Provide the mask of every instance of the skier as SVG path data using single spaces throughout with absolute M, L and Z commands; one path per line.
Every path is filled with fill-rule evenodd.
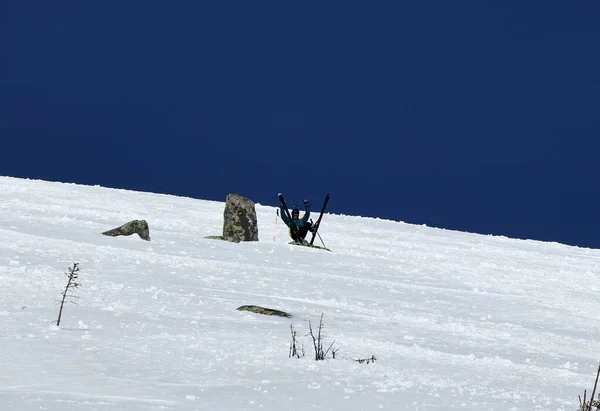
M 310 210 L 310 202 L 304 199 L 305 213 L 301 219 L 299 216 L 299 210 L 296 206 L 292 209 L 291 214 L 292 221 L 290 221 L 284 208 L 283 205 L 280 205 L 280 214 L 282 219 L 287 226 L 291 228 L 291 224 L 295 224 L 300 238 L 294 238 L 294 234 L 293 230 L 289 229 L 290 236 L 294 241 L 301 242 L 303 241 L 309 231 L 313 232 L 313 225 L 309 222 Z

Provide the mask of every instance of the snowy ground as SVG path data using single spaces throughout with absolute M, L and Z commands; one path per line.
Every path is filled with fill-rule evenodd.
M 332 252 L 287 245 L 286 229 L 281 221 L 275 226 L 275 208 L 257 205 L 260 242 L 236 244 L 203 238 L 221 234 L 224 203 L 120 190 L 0 177 L 0 410 L 270 410 L 577 410 L 577 395 L 591 388 L 600 356 L 599 287 L 600 251 L 547 243 L 462 233 L 375 219 L 326 214 L 320 233 Z M 323 312 L 327 344 L 336 339 L 337 359 L 316 362 L 307 332 L 309 319 L 315 324 Z M 66 305 L 60 328 L 53 325 L 59 311 L 56 303 L 66 282 L 64 273 L 74 262 L 80 263 L 79 305 Z M 151 243 L 132 237 L 111 238 L 99 234 L 133 219 L 146 219 L 150 225 Z M 255 304 L 290 312 L 294 318 L 269 317 L 235 310 L 244 304 Z M 306 358 L 288 359 L 292 322 L 305 348 Z M 376 363 L 360 364 L 353 360 L 375 356 Z

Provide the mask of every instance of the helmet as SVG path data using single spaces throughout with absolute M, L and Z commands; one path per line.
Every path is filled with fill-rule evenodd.
M 296 205 L 295 207 L 294 205 L 294 207 L 291 212 L 291 216 L 294 217 L 299 217 L 299 210 Z

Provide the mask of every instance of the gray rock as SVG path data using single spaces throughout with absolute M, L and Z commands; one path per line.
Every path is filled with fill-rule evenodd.
M 242 196 L 232 193 L 227 196 L 224 213 L 223 236 L 209 236 L 205 238 L 220 239 L 233 242 L 250 241 L 258 241 L 258 229 L 256 212 L 254 202 Z
M 242 311 L 247 311 L 259 314 L 274 316 L 287 317 L 291 317 L 291 315 L 283 311 L 252 305 L 244 305 L 237 308 L 237 310 Z
M 143 240 L 150 241 L 149 228 L 148 223 L 144 220 L 133 220 L 121 226 L 111 230 L 101 233 L 104 235 L 115 237 L 116 236 L 128 236 L 134 234 L 138 234 Z

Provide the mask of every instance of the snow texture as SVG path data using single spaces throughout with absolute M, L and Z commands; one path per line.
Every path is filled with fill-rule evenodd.
M 600 354 L 599 251 L 562 245 L 464 233 L 377 219 L 326 214 L 319 232 L 332 252 L 290 245 L 286 226 L 276 219 L 276 207 L 256 206 L 261 241 L 240 244 L 204 239 L 222 228 L 224 203 L 106 188 L 0 177 L 0 411 L 46 410 L 345 410 L 577 410 L 577 396 L 592 385 Z M 60 328 L 54 325 L 58 312 L 57 302 L 66 283 L 65 272 L 74 262 L 80 265 L 77 305 L 65 305 Z M 307 323 L 316 324 L 323 313 L 326 346 L 333 343 L 339 349 L 335 360 L 315 361 Z M 153 229 L 151 244 L 133 236 L 109 238 L 100 233 L 131 219 L 146 219 Z M 258 305 L 289 312 L 291 319 L 235 310 L 241 305 Z M 307 354 L 301 359 L 288 358 L 292 323 Z M 377 361 L 367 364 L 354 361 L 374 356 Z

